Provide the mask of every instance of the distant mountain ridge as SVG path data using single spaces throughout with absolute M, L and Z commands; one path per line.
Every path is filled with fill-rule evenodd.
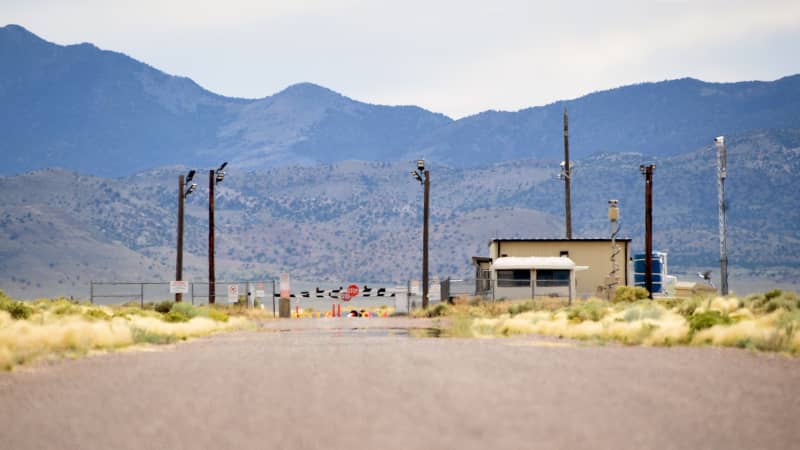
M 61 167 L 83 173 L 107 176 L 125 176 L 152 167 L 180 164 L 209 168 L 224 160 L 252 171 L 287 165 L 333 163 L 346 160 L 401 161 L 423 157 L 454 167 L 476 167 L 496 162 L 526 158 L 561 159 L 561 116 L 565 105 L 570 109 L 571 152 L 576 159 L 600 152 L 633 151 L 655 156 L 682 153 L 706 144 L 716 135 L 743 133 L 757 129 L 800 129 L 800 74 L 769 82 L 711 83 L 690 79 L 638 84 L 594 93 L 576 99 L 512 112 L 489 111 L 457 120 L 413 106 L 382 106 L 359 102 L 312 83 L 300 83 L 263 99 L 228 98 L 207 91 L 188 78 L 171 76 L 122 54 L 99 49 L 89 43 L 65 46 L 49 43 L 16 24 L 0 28 L 0 168 L 0 174 L 14 174 L 40 168 Z
M 405 162 L 350 162 L 249 172 L 233 168 L 216 190 L 216 241 L 218 280 L 271 279 L 283 272 L 291 272 L 293 280 L 342 282 L 399 282 L 418 277 L 421 240 L 421 192 Z M 0 289 L 19 296 L 88 294 L 88 281 L 169 281 L 174 274 L 177 176 L 186 170 L 175 166 L 148 170 L 123 178 L 86 176 L 58 169 L 45 169 L 15 176 L 0 177 Z M 431 268 L 433 276 L 472 278 L 471 256 L 488 255 L 487 241 L 494 237 L 563 237 L 563 184 L 554 178 L 558 162 L 526 159 L 472 168 L 434 167 L 431 178 Z M 745 272 L 769 282 L 800 285 L 800 201 L 791 175 L 800 172 L 800 130 L 764 131 L 728 137 L 728 244 L 733 286 L 742 286 L 740 275 Z M 718 267 L 715 148 L 710 144 L 689 152 L 654 159 L 654 245 L 657 250 L 669 252 L 670 272 L 686 272 L 693 268 L 714 269 Z M 576 160 L 573 178 L 573 229 L 576 237 L 608 235 L 607 200 L 614 198 L 620 201 L 622 234 L 633 238 L 634 251 L 643 249 L 643 178 L 637 168 L 648 157 L 635 153 L 607 153 Z M 207 179 L 199 178 L 197 192 L 186 199 L 185 277 L 202 283 L 207 277 Z

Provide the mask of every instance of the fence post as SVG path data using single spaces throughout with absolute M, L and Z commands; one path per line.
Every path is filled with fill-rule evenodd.
M 272 281 L 272 302 L 273 318 L 277 317 L 276 316 L 276 306 L 275 301 L 276 287 L 276 283 L 274 279 Z
M 94 296 L 94 282 L 90 280 L 90 303 L 93 304 L 94 304 L 93 300 Z
M 194 305 L 194 283 L 191 283 L 190 293 L 191 301 L 192 305 Z
M 140 308 L 143 309 L 144 309 L 144 283 L 140 283 Z

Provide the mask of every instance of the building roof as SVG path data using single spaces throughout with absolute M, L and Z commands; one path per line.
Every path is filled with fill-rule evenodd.
M 492 258 L 487 256 L 488 257 L 480 256 L 472 256 L 472 259 L 473 263 L 486 262 L 491 262 L 492 260 Z
M 495 260 L 492 266 L 495 270 L 516 269 L 555 269 L 572 270 L 576 268 L 576 264 L 568 257 L 500 257 Z
M 564 238 L 496 238 L 491 240 L 490 243 L 493 242 L 568 242 L 572 241 L 587 242 L 596 242 L 600 241 L 605 242 L 609 242 L 612 240 L 607 237 L 582 237 L 580 238 L 574 238 L 570 239 Z M 629 242 L 633 239 L 624 237 L 617 237 L 615 241 Z

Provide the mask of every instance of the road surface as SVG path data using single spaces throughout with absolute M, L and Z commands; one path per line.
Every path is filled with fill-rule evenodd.
M 260 331 L 225 334 L 149 351 L 129 351 L 34 366 L 0 374 L 1 449 L 141 449 L 145 448 L 184 449 L 515 449 L 530 448 L 665 449 L 669 448 L 786 449 L 800 443 L 800 360 L 732 349 L 595 346 L 546 338 L 464 339 L 407 337 L 404 327 L 422 322 L 405 319 L 321 319 L 272 322 Z

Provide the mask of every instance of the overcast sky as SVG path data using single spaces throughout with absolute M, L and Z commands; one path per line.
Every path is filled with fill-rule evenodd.
M 256 98 L 270 95 L 292 84 L 309 80 L 358 100 L 383 104 L 413 104 L 457 118 L 489 109 L 516 110 L 641 81 L 657 81 L 688 76 L 710 81 L 770 80 L 800 72 L 800 0 L 774 1 L 727 0 L 723 1 L 653 0 L 626 1 L 406 0 L 399 1 L 325 0 L 0 0 L 0 23 L 17 23 L 46 39 L 61 44 L 91 42 L 104 49 L 120 51 L 171 74 L 187 76 L 213 92 L 228 96 Z

